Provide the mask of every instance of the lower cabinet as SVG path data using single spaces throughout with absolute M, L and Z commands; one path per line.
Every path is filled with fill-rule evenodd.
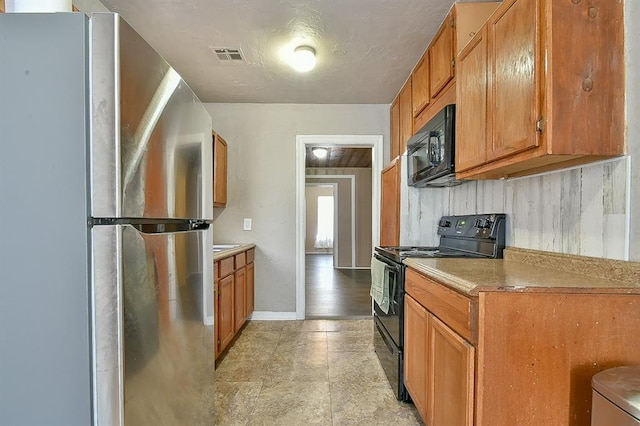
M 474 425 L 474 347 L 436 317 L 430 314 L 428 329 L 429 341 L 428 384 L 427 399 L 429 425 Z
M 473 425 L 474 391 L 474 347 L 455 332 L 409 295 L 405 295 L 405 384 L 418 411 L 424 421 L 430 425 Z
M 216 358 L 227 348 L 253 311 L 254 307 L 254 248 L 225 258 L 219 259 L 214 262 L 214 275 L 215 279 L 214 292 L 214 307 L 215 315 L 214 336 Z
M 428 311 L 424 308 L 410 296 L 405 296 L 405 304 L 404 308 L 405 322 L 404 369 L 405 385 L 419 413 L 423 419 L 427 419 L 427 372 L 428 364 L 427 360 L 428 348 L 429 315 Z
M 640 291 L 603 287 L 546 287 L 539 285 L 514 291 L 500 287 L 487 287 L 474 290 L 473 294 L 459 292 L 411 268 L 407 268 L 405 279 L 405 384 L 425 424 L 435 426 L 582 425 L 590 425 L 591 407 L 591 380 L 594 374 L 608 368 L 624 365 L 640 365 L 640 341 L 637 337 L 640 326 Z M 590 279 L 586 274 L 583 278 L 587 284 Z
M 234 336 L 234 311 L 233 307 L 234 295 L 234 275 L 230 275 L 219 280 L 218 291 L 218 300 L 216 308 L 216 312 L 218 321 L 216 326 L 218 330 L 218 340 L 217 344 L 220 352 L 230 343 Z

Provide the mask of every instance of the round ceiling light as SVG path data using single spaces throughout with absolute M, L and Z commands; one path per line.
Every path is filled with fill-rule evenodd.
M 291 61 L 291 66 L 296 70 L 300 72 L 305 72 L 309 71 L 315 67 L 316 63 L 316 52 L 314 48 L 309 46 L 304 45 L 296 47 L 293 53 Z
M 325 148 L 317 147 L 312 149 L 314 156 L 320 159 L 324 158 L 327 156 L 328 150 Z

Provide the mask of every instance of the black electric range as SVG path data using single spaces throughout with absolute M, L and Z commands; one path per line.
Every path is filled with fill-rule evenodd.
M 482 215 L 443 216 L 438 223 L 437 233 L 441 239 L 438 247 L 428 246 L 380 246 L 375 248 L 374 258 L 383 263 L 389 287 L 389 306 L 386 312 L 374 301 L 374 321 L 376 329 L 374 336 L 374 347 L 385 372 L 396 393 L 397 399 L 406 401 L 410 399 L 404 385 L 403 374 L 404 320 L 404 285 L 405 265 L 401 262 L 407 257 L 436 258 L 501 258 L 505 243 L 506 214 L 480 214 Z

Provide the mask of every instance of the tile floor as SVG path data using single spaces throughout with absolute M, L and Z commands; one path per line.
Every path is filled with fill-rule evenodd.
M 373 324 L 371 319 L 360 320 L 254 321 L 250 321 L 216 369 L 216 394 L 215 403 L 216 425 L 368 425 L 422 425 L 413 405 L 401 403 L 396 400 L 373 349 Z

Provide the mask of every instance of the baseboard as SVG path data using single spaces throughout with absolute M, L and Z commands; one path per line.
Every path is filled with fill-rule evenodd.
M 204 325 L 205 325 L 209 326 L 214 325 L 214 317 L 212 316 L 206 316 L 203 321 Z
M 252 320 L 275 320 L 273 321 L 282 320 L 296 320 L 296 312 L 282 312 L 260 311 L 254 311 L 250 318 Z

